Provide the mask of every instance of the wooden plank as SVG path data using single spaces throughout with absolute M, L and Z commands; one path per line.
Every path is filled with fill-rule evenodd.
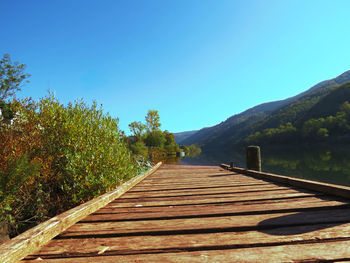
M 134 206 L 138 204 L 142 204 L 145 202 L 153 202 L 155 203 L 165 201 L 169 201 L 169 205 L 171 205 L 171 201 L 178 202 L 183 201 L 187 201 L 195 203 L 195 202 L 199 203 L 203 200 L 211 200 L 211 199 L 215 200 L 219 198 L 223 200 L 227 198 L 236 198 L 241 201 L 245 200 L 249 201 L 250 200 L 258 200 L 262 199 L 264 200 L 269 198 L 272 199 L 283 196 L 294 195 L 292 194 L 299 195 L 321 195 L 323 194 L 318 194 L 303 192 L 299 192 L 295 190 L 289 189 L 291 190 L 279 191 L 275 191 L 253 192 L 247 192 L 235 194 L 220 194 L 198 195 L 174 196 L 147 197 L 141 198 L 119 198 L 118 200 L 110 202 L 110 205 L 120 204 L 124 204 L 128 206 Z
M 291 205 L 294 207 L 298 207 L 302 208 L 309 203 L 314 204 L 320 204 L 324 206 L 333 205 L 347 204 L 347 202 L 344 202 L 332 200 L 327 200 L 325 197 L 322 199 L 318 197 L 311 196 L 300 198 L 296 197 L 287 199 L 266 199 L 247 201 L 248 200 L 225 202 L 219 202 L 212 204 L 207 204 L 199 202 L 191 205 L 192 206 L 172 205 L 163 207 L 153 206 L 143 206 L 121 207 L 114 206 L 114 204 L 110 204 L 102 208 L 95 213 L 105 213 L 109 211 L 116 213 L 131 212 L 153 212 L 164 211 L 164 209 L 183 211 L 205 209 L 208 211 L 214 211 L 223 207 L 234 210 L 243 210 L 247 207 L 259 207 L 259 210 L 263 210 L 268 211 L 270 207 L 284 207 L 287 205 Z
M 101 196 L 87 202 L 79 206 L 69 210 L 42 223 L 35 227 L 21 234 L 16 237 L 5 242 L 0 245 L 0 258 L 2 263 L 9 262 L 16 262 L 23 258 L 30 253 L 32 253 L 44 245 L 51 239 L 83 218 L 109 203 L 111 201 L 125 193 L 129 189 L 154 172 L 160 167 L 161 163 L 158 163 L 147 172 L 138 176 L 137 176 L 113 190 Z
M 99 221 L 110 220 L 115 221 L 130 220 L 178 218 L 199 217 L 234 215 L 260 213 L 258 214 L 269 213 L 273 213 L 293 211 L 300 211 L 314 209 L 326 209 L 334 207 L 335 208 L 345 204 L 342 202 L 336 201 L 310 200 L 312 201 L 300 202 L 281 202 L 260 204 L 244 205 L 202 205 L 190 207 L 178 207 L 174 206 L 164 207 L 155 207 L 151 209 L 148 207 L 139 207 L 123 209 L 125 211 L 118 211 L 117 208 L 102 208 L 96 213 L 90 215 L 83 219 L 82 222 L 91 221 Z
M 219 249 L 184 252 L 174 250 L 168 253 L 164 253 L 156 251 L 152 253 L 146 254 L 112 256 L 107 253 L 102 253 L 98 256 L 80 257 L 48 259 L 44 262 L 68 262 L 66 263 L 75 262 L 147 262 L 234 262 L 316 262 L 325 261 L 329 262 L 342 261 L 350 261 L 350 241 L 332 241 L 334 242 L 315 243 L 299 245 L 300 244 L 284 245 L 277 245 L 263 248 L 259 247 L 232 249 Z M 30 260 L 26 262 L 36 262 Z
M 226 196 L 230 195 L 233 196 L 242 195 L 268 194 L 272 192 L 279 192 L 283 191 L 287 192 L 291 190 L 292 189 L 285 189 L 273 188 L 271 189 L 261 190 L 253 189 L 241 191 L 229 192 L 219 192 L 205 193 L 207 192 L 199 193 L 185 193 L 174 195 L 159 195 L 151 196 L 153 195 L 146 196 L 142 196 L 130 197 L 126 194 L 121 197 L 120 200 L 123 201 L 129 202 L 129 200 L 133 200 L 142 199 L 146 200 L 147 199 L 151 200 L 152 199 L 157 200 L 155 199 L 174 198 L 188 198 L 204 196 Z
M 149 202 L 153 201 L 155 202 L 159 201 L 184 200 L 199 200 L 211 198 L 215 199 L 216 198 L 229 198 L 233 197 L 242 198 L 266 199 L 266 197 L 272 197 L 276 195 L 291 194 L 314 194 L 314 192 L 306 191 L 298 191 L 294 189 L 289 189 L 287 190 L 279 190 L 255 191 L 249 192 L 249 191 L 237 193 L 202 194 L 193 195 L 177 196 L 166 196 L 152 197 L 130 198 L 125 198 L 121 197 L 117 200 L 110 203 L 113 204 L 120 203 Z
M 350 187 L 343 186 L 332 184 L 325 183 L 302 179 L 279 175 L 263 172 L 259 172 L 236 167 L 230 168 L 226 165 L 222 164 L 221 166 L 232 170 L 238 172 L 252 176 L 261 179 L 266 179 L 271 181 L 285 184 L 311 190 L 345 198 L 350 199 Z
M 267 245 L 272 246 L 276 244 L 286 244 L 296 242 L 324 242 L 331 239 L 350 238 L 349 234 L 344 235 L 343 233 L 349 233 L 350 229 L 350 224 L 338 225 L 340 224 L 325 224 L 317 225 L 317 230 L 309 226 L 280 227 L 273 230 L 282 233 L 297 233 L 292 235 L 272 235 L 267 232 L 248 231 L 238 232 L 210 233 L 205 234 L 187 235 L 155 236 L 156 235 L 142 236 L 114 237 L 105 238 L 81 239 L 58 239 L 50 241 L 50 243 L 37 253 L 28 257 L 33 259 L 38 257 L 47 258 L 54 257 L 59 255 L 72 256 L 92 254 L 97 255 L 100 250 L 104 247 L 108 247 L 105 254 L 125 254 L 148 253 L 144 250 L 163 250 L 163 253 L 176 249 L 181 250 L 200 249 L 204 250 L 209 247 L 215 248 L 215 246 L 224 246 L 238 249 L 243 247 L 254 246 L 266 247 Z
M 209 189 L 224 188 L 237 188 L 244 187 L 242 188 L 253 187 L 264 187 L 279 186 L 274 184 L 269 183 L 253 182 L 251 183 L 231 184 L 231 182 L 225 182 L 225 184 L 213 184 L 213 182 L 206 182 L 205 180 L 205 184 L 197 184 L 194 182 L 185 184 L 177 185 L 170 184 L 172 188 L 169 188 L 169 184 L 162 185 L 161 187 L 157 186 L 150 187 L 144 188 L 146 187 L 141 187 L 133 189 L 134 190 L 129 193 L 148 191 L 176 191 L 197 190 L 206 189 L 211 190 Z
M 164 172 L 160 171 L 156 176 L 150 178 L 145 182 L 148 183 L 156 180 L 154 179 L 161 176 L 163 182 L 164 181 L 168 181 L 175 178 L 180 180 L 181 181 L 176 181 L 173 183 L 181 183 L 184 179 L 184 181 L 195 180 L 200 179 L 200 178 L 208 180 L 217 181 L 218 183 L 218 179 L 223 180 L 238 181 L 242 181 L 243 179 L 249 181 L 260 180 L 256 178 L 255 178 L 245 175 L 242 173 L 238 173 L 230 171 L 225 171 L 225 173 L 219 172 L 208 171 L 205 173 L 200 173 L 192 174 L 186 173 L 186 170 L 180 171 L 179 172 L 170 174 L 169 172 Z
M 263 195 L 255 196 L 257 195 L 241 196 L 233 196 L 231 195 L 222 197 L 221 195 L 216 195 L 213 197 L 209 196 L 197 196 L 197 198 L 185 198 L 178 199 L 170 198 L 161 201 L 157 200 L 143 201 L 145 200 L 137 200 L 137 204 L 135 204 L 136 199 L 132 202 L 114 202 L 109 204 L 107 208 L 116 207 L 135 207 L 135 205 L 141 205 L 145 207 L 148 206 L 159 206 L 182 205 L 188 205 L 201 203 L 202 204 L 207 204 L 225 202 L 237 202 L 254 201 L 270 199 L 281 199 L 297 197 L 299 198 L 316 196 L 318 194 L 294 193 L 283 193 L 281 194 Z
M 269 186 L 239 187 L 232 187 L 205 189 L 180 190 L 176 190 L 166 191 L 166 194 L 162 191 L 158 192 L 148 191 L 150 192 L 128 192 L 123 195 L 123 198 L 132 198 L 152 196 L 163 196 L 170 195 L 168 196 L 184 195 L 188 194 L 192 195 L 197 194 L 213 194 L 213 193 L 217 194 L 224 193 L 222 194 L 229 193 L 238 193 L 248 191 L 252 192 L 253 191 L 276 190 L 286 190 L 291 188 L 285 187 L 281 187 L 273 185 L 267 185 Z
M 345 209 L 341 209 L 318 211 L 310 211 L 295 213 L 287 213 L 265 214 L 238 216 L 229 216 L 217 217 L 178 219 L 167 220 L 137 221 L 108 222 L 86 223 L 78 223 L 66 230 L 60 237 L 68 236 L 81 235 L 118 234 L 127 234 L 133 233 L 133 235 L 140 233 L 143 235 L 154 232 L 172 232 L 170 235 L 174 234 L 174 231 L 191 233 L 196 232 L 200 233 L 202 230 L 208 232 L 219 231 L 240 231 L 250 229 L 262 229 L 274 227 L 288 226 L 321 224 L 338 222 L 345 223 L 350 223 L 350 208 Z
M 205 188 L 226 187 L 249 186 L 260 185 L 270 185 L 272 184 L 265 181 L 256 180 L 254 181 L 237 181 L 221 180 L 220 178 L 220 182 L 216 182 L 211 180 L 204 180 L 196 179 L 199 181 L 195 181 L 195 179 L 191 180 L 192 181 L 178 183 L 164 182 L 156 184 L 152 184 L 152 183 L 145 185 L 143 184 L 136 188 L 132 190 L 134 191 L 138 191 L 159 190 L 166 190 L 181 189 L 187 189 L 191 187 L 194 188 Z M 159 178 L 159 181 L 161 181 L 161 178 Z M 168 187 L 171 186 L 171 188 Z
M 222 184 L 216 184 L 214 185 L 211 181 L 208 187 L 208 182 L 203 183 L 201 184 L 192 182 L 189 186 L 189 184 L 179 184 L 177 185 L 171 184 L 171 189 L 169 185 L 170 184 L 154 185 L 145 186 L 143 185 L 135 188 L 129 191 L 129 193 L 147 191 L 163 191 L 180 190 L 199 189 L 203 189 L 220 188 L 224 188 L 231 187 L 229 188 L 240 187 L 263 186 L 265 186 L 272 185 L 269 183 L 254 182 L 241 184 L 227 185 L 227 181 Z
M 220 182 L 216 182 L 211 180 L 203 180 L 197 179 L 193 179 L 190 181 L 178 183 L 164 182 L 156 184 L 152 184 L 142 185 L 138 187 L 137 186 L 135 190 L 132 191 L 137 191 L 160 190 L 164 190 L 183 189 L 181 188 L 186 189 L 191 187 L 194 188 L 198 188 L 202 187 L 202 188 L 225 187 L 250 186 L 255 185 L 271 185 L 271 183 L 267 183 L 266 181 L 262 181 L 258 180 L 254 181 L 236 181 L 224 180 L 220 179 Z M 159 178 L 159 181 L 161 181 L 161 178 Z M 168 187 L 171 186 L 171 188 Z

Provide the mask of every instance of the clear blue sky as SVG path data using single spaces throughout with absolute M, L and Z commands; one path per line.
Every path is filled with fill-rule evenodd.
M 332 78 L 350 69 L 350 0 L 266 0 L 262 1 L 244 0 L 175 0 L 103 0 L 99 1 L 83 0 L 0 0 L 2 26 L 0 36 L 0 54 L 9 53 L 13 60 L 27 64 L 27 72 L 31 74 L 30 83 L 26 85 L 18 95 L 39 98 L 46 95 L 49 88 L 64 103 L 83 97 L 89 103 L 94 100 L 101 104 L 112 116 L 120 118 L 120 128 L 128 133 L 128 124 L 133 121 L 143 121 L 148 109 L 158 109 L 163 128 L 173 132 L 192 130 L 214 125 L 237 113 L 264 102 L 283 99 L 297 94 L 326 79 Z

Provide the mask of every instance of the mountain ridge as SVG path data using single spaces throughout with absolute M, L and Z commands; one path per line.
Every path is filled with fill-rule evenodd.
M 268 128 L 272 128 L 300 117 L 301 114 L 308 110 L 324 96 L 328 94 L 339 85 L 350 80 L 350 70 L 349 70 L 332 79 L 322 81 L 301 93 L 283 100 L 268 102 L 257 105 L 242 112 L 231 116 L 224 121 L 214 126 L 203 128 L 182 140 L 182 144 L 196 144 L 203 148 L 204 151 L 223 149 L 230 149 L 234 145 L 240 142 L 242 143 L 243 138 L 256 131 Z

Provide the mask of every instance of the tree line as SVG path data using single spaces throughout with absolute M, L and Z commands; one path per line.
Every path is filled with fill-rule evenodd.
M 188 145 L 179 146 L 175 141 L 175 136 L 167 130 L 162 131 L 160 128 L 161 126 L 159 114 L 157 110 L 149 110 L 145 118 L 145 123 L 139 121 L 135 121 L 129 124 L 129 128 L 132 134 L 133 135 L 128 138 L 129 146 L 133 153 L 147 158 L 156 159 L 160 156 L 173 155 L 178 152 L 182 151 L 186 152 L 188 156 L 195 156 L 200 154 L 201 150 L 198 146 L 194 145 Z
M 300 123 L 294 122 L 287 122 L 286 124 L 282 124 L 276 128 L 268 128 L 254 133 L 245 138 L 245 143 L 252 144 L 263 144 L 286 143 L 292 143 L 296 142 L 300 143 L 313 142 L 329 142 L 338 138 L 349 139 L 347 138 L 350 131 L 350 103 L 347 101 L 341 104 L 338 110 L 334 115 L 330 115 L 326 117 L 312 118 L 306 120 Z

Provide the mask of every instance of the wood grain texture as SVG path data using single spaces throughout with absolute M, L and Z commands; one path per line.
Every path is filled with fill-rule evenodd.
M 162 163 L 159 163 L 145 173 L 137 176 L 113 190 L 107 193 L 54 217 L 23 233 L 12 239 L 7 241 L 0 245 L 0 263 L 17 262 L 29 254 L 38 250 L 53 238 L 80 220 L 102 207 L 106 205 L 111 201 L 117 198 L 127 191 L 132 187 L 154 172 L 160 167 Z
M 185 252 L 173 250 L 168 253 L 161 253 L 154 251 L 155 253 L 143 254 L 108 256 L 102 254 L 98 256 L 89 255 L 88 257 L 80 257 L 62 258 L 48 259 L 43 262 L 58 263 L 64 262 L 68 263 L 72 262 L 76 263 L 85 262 L 146 262 L 176 262 L 180 263 L 187 262 L 196 262 L 200 263 L 205 262 L 288 262 L 323 262 L 350 261 L 350 241 L 329 242 L 306 244 L 299 244 L 279 245 L 267 247 L 257 247 L 233 249 L 201 250 L 202 251 Z M 25 261 L 28 262 L 38 262 L 35 260 Z
M 264 178 L 254 177 L 216 167 L 208 166 L 204 167 L 163 165 L 160 169 L 117 199 L 76 223 L 52 240 L 38 252 L 26 257 L 25 262 L 36 262 L 41 259 L 45 262 L 260 262 L 282 262 L 345 261 L 350 259 L 350 204 L 348 199 L 340 198 L 315 191 L 287 185 L 279 182 L 269 182 Z
M 67 257 L 65 258 L 96 256 L 104 247 L 108 247 L 104 252 L 104 256 L 131 256 L 139 254 L 145 256 L 156 253 L 163 254 L 174 252 L 203 251 L 203 252 L 213 250 L 217 253 L 221 250 L 224 254 L 227 249 L 234 249 L 238 250 L 244 248 L 259 247 L 262 252 L 266 247 L 299 244 L 300 249 L 306 243 L 319 243 L 319 239 L 325 242 L 331 242 L 338 239 L 345 239 L 342 233 L 344 231 L 348 233 L 350 228 L 349 224 L 345 225 L 327 224 L 322 225 L 318 225 L 319 231 L 309 226 L 279 227 L 275 229 L 283 233 L 296 233 L 292 235 L 273 235 L 260 231 L 252 231 L 215 233 L 161 236 L 148 236 L 110 237 L 106 243 L 106 238 L 83 239 L 53 240 L 36 255 L 32 255 L 26 259 L 34 259 L 40 257 L 44 259 L 51 259 L 59 257 Z M 348 234 L 346 239 L 350 238 Z
M 324 193 L 330 195 L 332 195 L 350 199 L 350 187 L 343 186 L 339 185 L 331 184 L 296 178 L 280 175 L 269 173 L 243 169 L 244 168 L 235 167 L 231 168 L 231 167 L 225 164 L 220 164 L 223 168 L 244 174 L 255 177 L 261 179 L 266 179 L 273 182 L 281 183 L 287 185 L 294 186 L 306 189 Z

